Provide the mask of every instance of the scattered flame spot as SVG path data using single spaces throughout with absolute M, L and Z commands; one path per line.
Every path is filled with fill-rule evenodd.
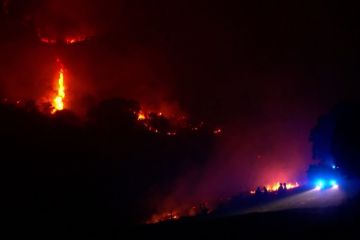
M 55 39 L 45 38 L 47 37 L 42 37 L 41 36 L 40 41 L 47 44 L 56 44 L 56 40 Z
M 68 44 L 72 44 L 85 41 L 86 39 L 87 41 L 87 37 L 85 36 L 75 36 L 73 37 L 68 37 L 65 39 L 65 43 Z
M 153 224 L 165 221 L 171 221 L 180 219 L 181 217 L 177 211 L 169 211 L 171 212 L 166 212 L 162 214 L 157 214 L 152 216 L 151 220 L 150 220 L 146 223 L 150 224 Z
M 193 217 L 211 213 L 213 211 L 208 202 L 204 202 L 202 203 L 201 203 L 197 206 L 188 206 L 183 208 L 175 209 L 152 215 L 152 216 L 149 221 L 145 222 L 148 224 L 155 224 L 160 222 L 169 221 L 173 221 L 178 220 L 185 217 Z
M 89 39 L 90 38 L 84 35 L 74 36 L 70 37 L 66 37 L 63 39 L 59 39 L 52 37 L 54 38 L 48 37 L 44 37 L 40 35 L 42 34 L 38 34 L 39 36 L 40 42 L 47 44 L 49 44 L 53 45 L 58 43 L 62 43 L 70 45 L 71 44 L 73 44 L 85 41 Z
M 135 117 L 149 132 L 170 136 L 175 136 L 182 133 L 183 130 L 185 132 L 189 130 L 194 131 L 198 131 L 205 126 L 204 122 L 201 122 L 196 125 L 191 124 L 186 117 L 182 116 L 178 118 L 172 118 L 166 115 L 162 112 L 149 112 L 142 109 L 136 111 L 132 111 Z M 155 122 L 160 119 L 163 120 L 167 120 L 170 124 L 170 128 L 166 128 L 164 129 L 158 126 Z M 209 130 L 212 134 L 218 135 L 224 132 L 219 127 L 214 130 Z

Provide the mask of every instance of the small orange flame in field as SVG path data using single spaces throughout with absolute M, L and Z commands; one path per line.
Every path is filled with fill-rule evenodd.
M 55 111 L 60 111 L 64 109 L 65 90 L 64 79 L 64 69 L 61 63 L 60 65 L 59 75 L 57 83 L 57 94 L 54 98 L 52 103 L 54 108 L 52 112 L 53 113 L 57 112 Z M 56 61 L 60 62 L 59 60 Z
M 137 118 L 139 121 L 147 119 L 146 118 L 146 117 L 144 113 L 140 111 L 137 116 Z

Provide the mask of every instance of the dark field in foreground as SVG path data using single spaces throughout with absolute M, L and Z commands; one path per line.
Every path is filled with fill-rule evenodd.
M 13 219 L 10 229 L 13 235 L 24 235 L 28 236 L 33 235 L 54 238 L 74 238 L 93 237 L 97 238 L 136 239 L 210 239 L 236 239 L 262 236 L 268 238 L 272 237 L 277 238 L 293 238 L 305 236 L 311 237 L 318 235 L 325 237 L 343 236 L 347 239 L 356 237 L 360 231 L 358 223 L 360 219 L 359 197 L 348 201 L 343 205 L 338 207 L 316 208 L 286 210 L 277 212 L 255 213 L 250 214 L 209 219 L 201 218 L 190 218 L 172 222 L 167 222 L 151 225 L 126 225 L 109 221 L 109 216 L 100 215 L 94 215 L 90 218 L 93 220 L 80 219 L 77 223 L 72 216 L 62 216 L 55 219 L 54 215 L 40 218 L 41 214 L 34 215 L 21 219 L 17 218 Z
M 259 236 L 279 238 L 289 238 L 303 236 L 314 236 L 314 234 L 325 236 L 350 236 L 357 238 L 360 231 L 359 226 L 360 215 L 359 198 L 348 201 L 345 205 L 338 207 L 318 208 L 300 209 L 286 210 L 277 212 L 255 213 L 243 215 L 219 218 L 210 220 L 192 219 L 175 222 L 171 222 L 150 226 L 142 226 L 134 232 L 136 236 L 139 236 L 145 239 L 150 235 L 156 238 L 165 239 L 175 237 L 184 238 L 182 239 L 197 237 L 199 238 L 206 237 L 221 239 L 234 239 L 234 237 L 251 236 Z

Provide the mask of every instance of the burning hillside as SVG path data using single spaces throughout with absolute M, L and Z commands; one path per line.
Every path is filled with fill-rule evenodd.
M 297 188 L 300 186 L 298 182 L 293 183 L 289 182 L 285 183 L 278 182 L 274 184 L 269 184 L 265 186 L 261 189 L 261 187 L 258 188 L 258 192 L 259 190 L 262 192 L 266 191 L 267 192 L 276 192 L 280 190 L 284 190 Z M 250 191 L 251 194 L 256 194 L 257 190 L 255 189 Z
M 342 34 L 332 32 L 326 17 L 311 13 L 307 21 L 314 23 L 308 28 L 298 27 L 304 22 L 299 20 L 305 15 L 273 8 L 245 6 L 241 8 L 225 4 L 193 1 L 136 1 L 40 0 L 34 1 L 0 0 L 2 9 L 0 16 L 0 92 L 4 139 L 9 139 L 5 148 L 19 146 L 18 156 L 21 164 L 16 165 L 34 172 L 34 176 L 64 176 L 69 182 L 63 183 L 51 182 L 58 187 L 46 186 L 46 181 L 40 181 L 41 193 L 49 189 L 61 189 L 68 198 L 60 202 L 69 204 L 74 194 L 81 203 L 91 198 L 92 203 L 124 210 L 129 205 L 129 215 L 147 219 L 155 213 L 159 212 L 154 221 L 204 213 L 214 207 L 194 204 L 234 195 L 264 184 L 267 192 L 276 192 L 279 188 L 278 181 L 289 181 L 287 188 L 295 188 L 305 177 L 306 169 L 312 160 L 308 134 L 318 115 L 337 99 L 335 84 L 323 87 L 327 81 L 336 81 L 340 69 L 333 68 L 331 55 L 334 51 L 325 46 L 334 46 L 334 36 L 348 36 L 346 31 Z M 319 67 L 304 63 L 303 59 L 316 59 L 330 64 Z M 286 11 L 288 22 L 277 16 Z M 35 158 L 34 162 L 24 160 L 29 158 L 23 151 Z M 58 144 L 64 145 L 64 151 L 58 152 Z M 80 190 L 85 192 L 84 197 L 76 195 Z M 310 28 L 309 39 L 303 32 Z M 319 37 L 320 32 L 326 32 L 327 36 Z

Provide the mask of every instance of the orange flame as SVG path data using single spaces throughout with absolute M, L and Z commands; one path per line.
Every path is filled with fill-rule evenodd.
M 54 109 L 53 109 L 52 113 L 55 113 L 56 111 L 60 111 L 64 109 L 65 90 L 64 79 L 64 69 L 62 65 L 61 64 L 59 71 L 59 75 L 57 83 L 57 94 L 54 98 L 53 101 L 53 105 Z M 59 60 L 58 61 L 59 63 Z
M 171 212 L 167 212 L 160 214 L 156 214 L 152 216 L 150 220 L 145 223 L 149 224 L 155 224 L 160 222 L 169 221 L 177 220 L 181 218 L 181 217 L 177 211 L 169 211 Z
M 280 184 L 278 181 L 277 183 L 266 185 L 265 188 L 266 188 L 268 192 L 277 192 L 279 190 Z M 298 182 L 292 183 L 288 183 L 288 181 L 286 184 L 286 188 L 287 190 L 296 188 L 300 186 Z M 250 192 L 251 194 L 255 194 L 256 192 L 255 190 L 251 190 Z
M 267 185 L 266 188 L 269 192 L 274 192 L 278 190 L 280 186 L 280 183 L 279 182 L 271 185 Z M 295 183 L 286 183 L 286 189 L 291 189 L 299 187 L 299 185 L 296 181 Z
M 287 189 L 291 189 L 296 188 L 300 186 L 298 182 L 293 183 L 295 184 L 291 183 L 289 183 L 286 185 Z
M 146 118 L 145 114 L 141 111 L 139 113 L 138 111 L 137 118 L 140 122 L 141 121 L 146 119 Z

